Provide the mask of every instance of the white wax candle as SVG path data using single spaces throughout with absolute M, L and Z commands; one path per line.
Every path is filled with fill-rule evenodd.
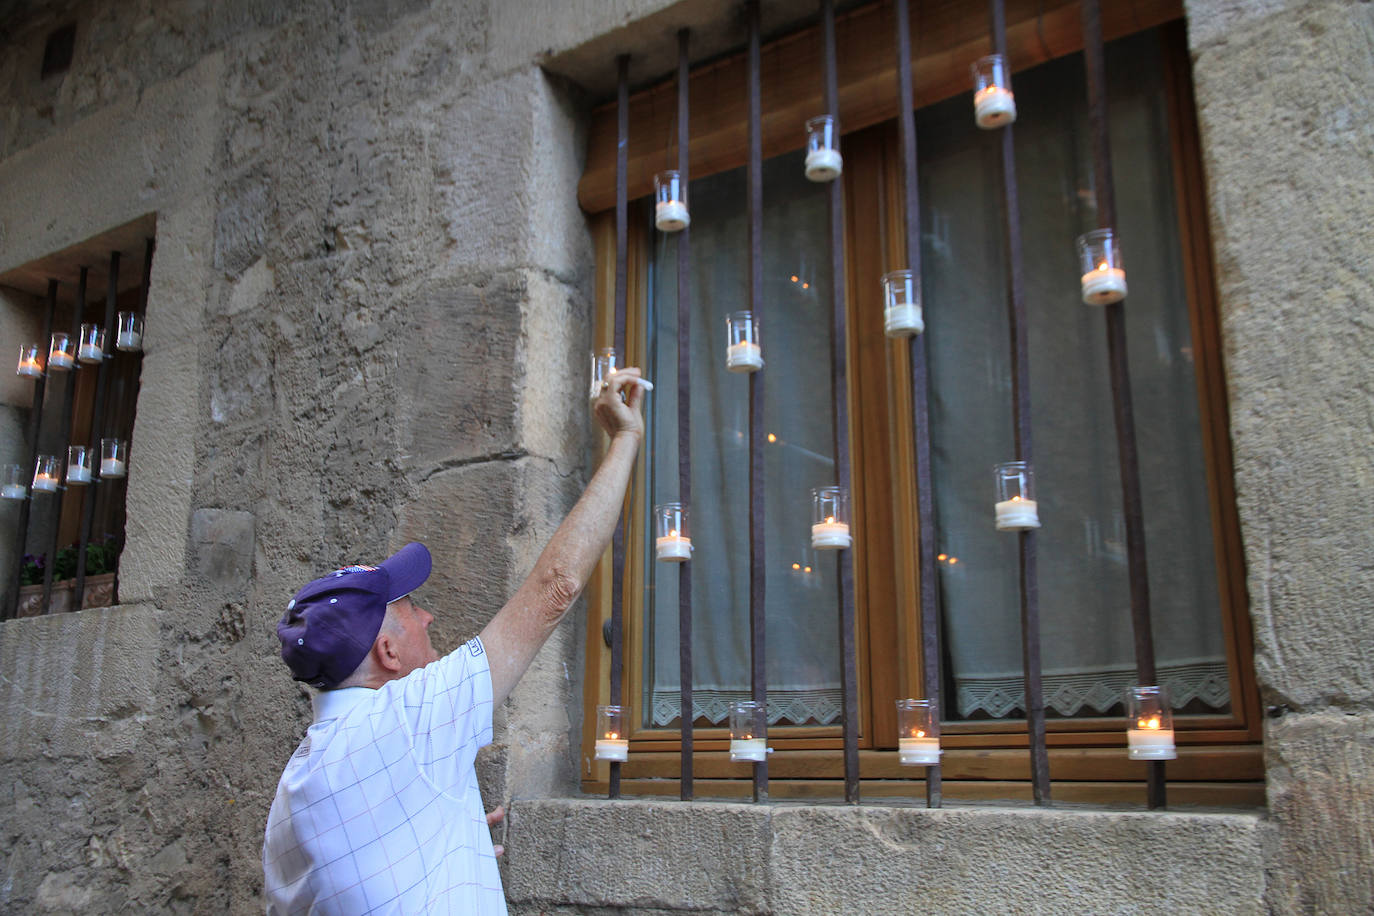
M 595 741 L 595 759 L 602 760 L 624 762 L 628 760 L 628 740 L 619 738 L 600 738 Z
M 35 476 L 33 483 L 33 489 L 46 492 L 55 492 L 58 488 L 58 480 L 55 476 L 44 474 L 39 474 Z
M 1016 117 L 1016 111 L 1013 94 L 1008 90 L 998 86 L 987 86 L 975 94 L 975 119 L 977 126 L 983 129 L 995 129 L 1013 123 Z
M 665 232 L 677 232 L 688 227 L 690 223 L 690 216 L 686 206 L 682 201 L 670 200 L 656 203 L 655 224 L 658 230 Z
M 840 153 L 836 150 L 828 148 L 812 149 L 807 154 L 805 161 L 805 177 L 809 180 L 815 182 L 824 182 L 833 180 L 842 174 L 842 158 Z
M 72 368 L 74 364 L 74 360 L 68 351 L 55 351 L 50 354 L 49 361 L 49 365 L 53 368 L 68 369 Z
M 748 341 L 742 341 L 731 345 L 727 349 L 727 370 L 735 372 L 752 372 L 761 369 L 764 364 L 761 354 L 761 349 L 759 345 Z
M 846 549 L 852 546 L 852 540 L 848 524 L 830 519 L 824 522 L 813 524 L 811 530 L 812 548 L 817 549 Z
M 79 347 L 78 358 L 84 363 L 99 363 L 103 358 L 103 353 L 100 347 L 95 344 L 88 343 L 84 343 Z
M 1174 729 L 1154 728 L 1130 728 L 1127 733 L 1128 743 L 1128 758 L 1135 760 L 1167 760 L 1176 759 L 1177 755 L 1174 742 Z
M 932 737 L 901 737 L 899 741 L 899 764 L 904 765 L 919 765 L 923 766 L 938 765 L 940 754 L 939 739 Z
M 888 307 L 885 311 L 885 334 L 889 337 L 908 337 L 924 331 L 923 317 L 921 308 L 915 304 L 907 303 Z
M 21 376 L 30 377 L 41 377 L 43 371 L 41 365 L 37 359 L 22 359 L 19 363 L 17 369 L 17 374 Z
M 996 528 L 1000 530 L 1014 530 L 1040 527 L 1037 504 L 1036 500 L 1023 500 L 1017 496 L 1011 499 L 995 503 Z
M 101 460 L 100 471 L 101 476 L 105 478 L 120 478 L 126 476 L 126 466 L 124 461 L 112 458 L 106 458 Z
M 122 331 L 117 335 L 116 345 L 119 350 L 128 351 L 136 351 L 141 349 L 141 334 L 131 331 Z
M 732 738 L 730 745 L 731 761 L 748 761 L 761 762 L 766 760 L 767 753 L 766 738 Z
M 1098 268 L 1082 275 L 1081 279 L 1083 303 L 1093 305 L 1105 305 L 1121 301 L 1127 294 L 1126 276 L 1124 270 L 1100 265 Z
M 0 498 L 9 499 L 24 499 L 27 495 L 27 490 L 22 484 L 5 484 L 0 489 Z
M 656 553 L 657 559 L 662 561 L 681 562 L 690 560 L 692 548 L 690 538 L 676 534 L 656 538 Z
M 72 464 L 68 466 L 67 475 L 67 482 L 70 484 L 82 484 L 91 483 L 92 475 L 91 469 L 83 465 L 76 464 Z

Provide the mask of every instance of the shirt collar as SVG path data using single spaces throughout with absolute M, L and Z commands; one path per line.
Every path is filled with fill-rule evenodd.
M 371 687 L 349 687 L 317 692 L 312 698 L 315 723 L 341 717 L 368 698 L 374 691 Z

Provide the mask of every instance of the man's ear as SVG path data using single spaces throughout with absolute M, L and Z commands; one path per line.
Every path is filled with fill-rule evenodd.
M 380 669 L 388 672 L 399 673 L 403 665 L 397 651 L 398 647 L 395 641 L 386 632 L 381 632 L 376 639 L 371 651 Z

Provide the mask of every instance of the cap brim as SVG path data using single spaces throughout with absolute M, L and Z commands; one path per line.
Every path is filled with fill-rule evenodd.
M 388 573 L 389 583 L 387 602 L 394 601 L 409 594 L 422 585 L 429 577 L 432 567 L 432 558 L 426 546 L 418 541 L 406 545 L 378 566 Z

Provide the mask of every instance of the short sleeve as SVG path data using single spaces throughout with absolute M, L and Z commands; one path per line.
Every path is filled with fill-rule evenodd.
M 391 702 L 401 704 L 399 711 L 411 741 L 412 751 L 419 767 L 438 789 L 459 798 L 473 777 L 473 764 L 478 750 L 492 742 L 492 686 L 487 655 L 480 639 L 475 637 L 444 657 L 383 688 L 398 690 Z

